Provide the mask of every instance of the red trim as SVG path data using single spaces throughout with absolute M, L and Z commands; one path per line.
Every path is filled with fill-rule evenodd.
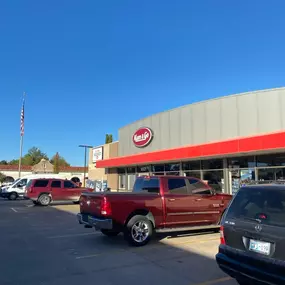
M 250 152 L 254 152 L 274 150 L 285 148 L 285 132 L 284 132 L 241 138 L 225 141 L 193 146 L 189 146 L 172 149 L 158 151 L 128 156 L 112 158 L 96 162 L 96 167 L 101 168 L 107 168 L 131 165 L 136 165 L 149 163 L 164 162 L 178 160 L 191 159 L 212 156 L 220 156 Z

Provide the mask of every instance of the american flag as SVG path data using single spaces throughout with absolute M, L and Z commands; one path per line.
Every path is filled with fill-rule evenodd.
M 24 108 L 25 102 L 23 99 L 23 103 L 21 111 L 21 118 L 20 131 L 20 135 L 23 136 L 24 136 Z

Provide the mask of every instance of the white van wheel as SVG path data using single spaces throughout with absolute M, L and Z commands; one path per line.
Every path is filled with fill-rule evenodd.
M 16 200 L 18 196 L 17 193 L 13 192 L 11 193 L 10 194 L 8 198 L 10 200 Z

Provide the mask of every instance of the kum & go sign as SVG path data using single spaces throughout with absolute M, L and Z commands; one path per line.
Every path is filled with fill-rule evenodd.
M 138 129 L 134 134 L 132 138 L 133 142 L 136 147 L 146 147 L 151 141 L 153 137 L 153 133 L 151 129 L 146 127 L 141 127 L 143 128 Z

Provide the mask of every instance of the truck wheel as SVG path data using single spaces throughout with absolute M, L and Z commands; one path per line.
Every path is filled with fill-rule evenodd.
M 46 194 L 41 194 L 38 200 L 38 201 L 41 206 L 48 206 L 50 204 L 51 200 L 50 196 Z
M 150 240 L 153 233 L 153 226 L 150 220 L 148 219 L 144 216 L 140 215 L 135 215 L 137 216 L 132 217 L 128 223 L 126 227 L 124 235 L 126 240 L 132 245 L 137 246 L 143 246 L 147 244 Z
M 16 200 L 18 196 L 17 193 L 13 192 L 8 196 L 9 201 L 10 200 Z
M 109 237 L 114 237 L 116 236 L 121 232 L 117 231 L 103 229 L 101 230 L 102 234 L 103 234 Z

